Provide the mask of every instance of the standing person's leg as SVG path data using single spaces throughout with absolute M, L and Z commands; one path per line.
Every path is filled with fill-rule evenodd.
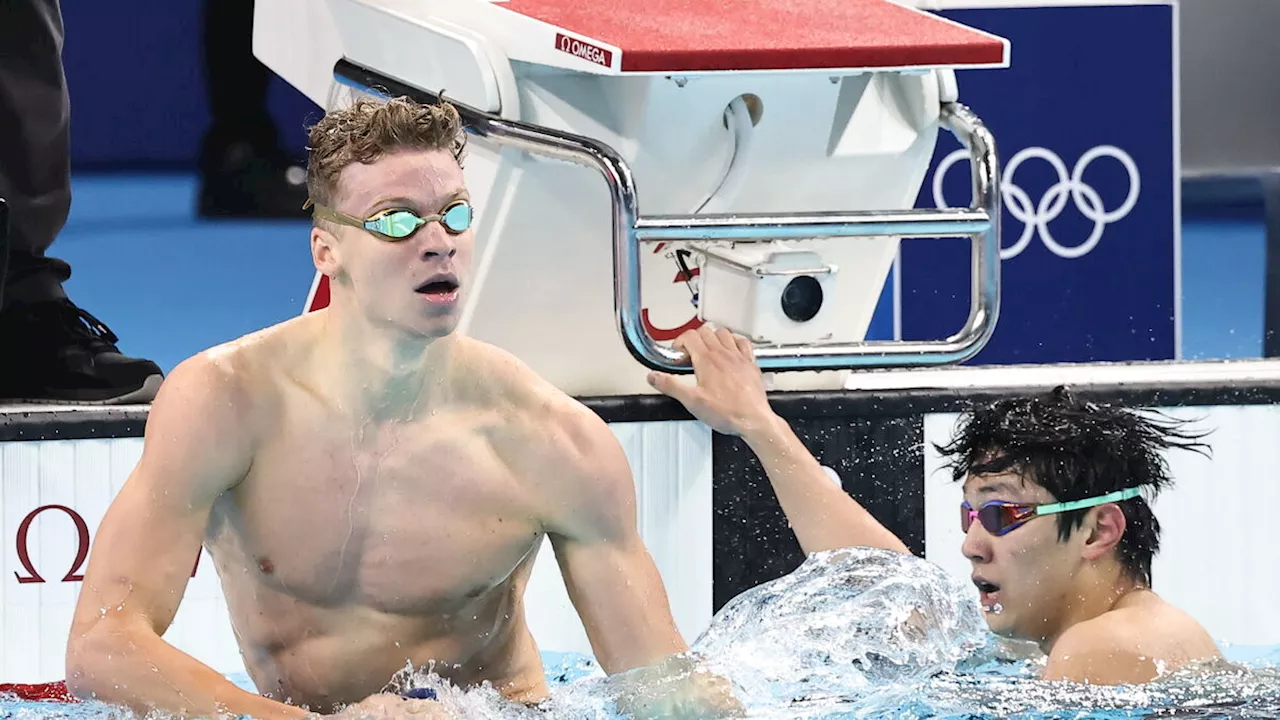
M 5 197 L 10 207 L 10 260 L 5 300 L 10 296 L 44 300 L 64 297 L 60 283 L 68 277 L 71 269 L 64 263 L 44 255 L 67 220 L 70 206 L 69 102 L 61 58 L 63 31 L 57 0 L 20 0 L 0 3 L 0 107 L 0 197 Z
M 5 284 L 5 279 L 8 269 L 9 248 L 8 241 L 9 230 L 8 211 L 8 202 L 0 195 L 0 310 L 2 310 Z
M 200 166 L 201 180 L 200 215 L 207 216 L 274 217 L 309 218 L 301 208 L 306 199 L 305 171 L 291 160 L 282 148 L 277 127 L 268 110 L 269 69 L 255 58 L 252 49 L 254 0 L 204 0 L 203 55 L 211 123 L 202 143 Z
M 108 401 L 150 401 L 159 385 L 160 370 L 153 362 L 121 356 L 109 329 L 68 300 L 61 284 L 70 277 L 70 265 L 45 254 L 67 221 L 70 207 L 69 100 L 62 62 L 63 24 L 58 0 L 5 0 L 0 3 L 0 194 L 9 204 L 8 266 L 0 306 L 0 400 L 103 402 Z

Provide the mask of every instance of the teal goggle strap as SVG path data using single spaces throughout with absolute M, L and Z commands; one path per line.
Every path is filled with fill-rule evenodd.
M 1088 508 L 1119 501 L 1139 496 L 1141 491 L 1137 488 L 1130 488 L 1125 490 L 1115 492 L 1100 496 L 1073 501 L 1036 506 L 1035 515 L 1046 515 Z

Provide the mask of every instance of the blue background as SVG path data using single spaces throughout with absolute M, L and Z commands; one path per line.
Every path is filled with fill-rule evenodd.
M 120 0 L 113 3 L 65 3 L 67 38 L 64 54 L 72 99 L 72 144 L 76 174 L 70 223 L 52 251 L 74 265 L 68 293 L 119 333 L 123 350 L 153 358 L 166 370 L 193 353 L 300 313 L 313 276 L 304 222 L 210 222 L 195 217 L 195 157 L 208 117 L 201 58 L 200 3 Z M 1075 112 L 1098 138 L 1088 143 L 1116 142 L 1134 154 L 1145 132 L 1168 132 L 1169 113 L 1139 102 L 1136 94 L 1158 96 L 1168 89 L 1108 82 L 1091 39 L 1112 57 L 1125 56 L 1132 76 L 1134 64 L 1158 65 L 1168 54 L 1147 53 L 1169 31 L 1122 29 L 1165 8 L 1101 8 L 948 12 L 950 16 L 1013 38 L 1013 70 L 962 73 L 961 94 L 993 126 L 1005 158 L 1027 143 L 1056 148 L 1072 165 L 1080 152 L 1022 122 L 1036 98 L 1051 101 L 1059 112 Z M 1103 276 L 1081 271 L 1085 260 L 1057 261 L 1034 242 L 1025 254 L 1006 264 L 1003 310 L 995 342 L 979 362 L 1034 358 L 1042 343 L 1170 353 L 1171 325 L 1159 321 L 1170 314 L 1172 271 L 1167 259 L 1161 269 L 1131 255 L 1128 267 L 1102 269 Z M 1264 241 L 1261 207 L 1183 207 L 1183 358 L 1252 358 L 1261 354 Z M 968 256 L 962 240 L 920 240 L 905 246 L 903 329 L 912 336 L 938 337 L 958 329 L 968 304 Z M 272 86 L 271 106 L 287 145 L 301 153 L 304 125 L 319 109 L 278 79 Z M 1134 227 L 1135 219 L 1109 229 L 1097 252 L 1122 252 L 1117 233 L 1125 227 L 1125 243 L 1171 244 L 1171 215 L 1152 213 L 1154 226 Z M 1050 317 L 1055 295 L 1080 298 L 1094 310 L 1060 321 Z M 873 331 L 880 337 L 893 336 L 892 283 L 888 284 Z M 1157 183 L 1145 159 L 1142 204 L 1151 204 Z M 1019 172 L 1018 181 L 1032 190 L 1036 168 L 1032 162 Z M 1145 318 L 1144 332 L 1129 331 L 1128 315 Z M 931 177 L 923 189 L 921 206 L 931 206 Z M 1023 68 L 1034 62 L 1052 65 L 1057 57 L 1058 70 Z M 1071 218 L 1063 216 L 1061 236 L 1072 237 Z M 1082 81 L 1069 78 L 1073 68 L 1090 70 Z M 1119 322 L 1112 313 L 1122 302 L 1130 304 Z M 1068 21 L 1071 12 L 1094 16 L 1095 20 Z M 955 204 L 968 200 L 957 189 L 947 196 Z M 956 146 L 944 136 L 940 158 Z M 1105 192 L 1110 208 L 1123 196 Z M 1041 72 L 1055 72 L 1054 80 L 1038 79 Z M 1101 160 L 1098 173 L 1115 169 Z M 1103 284 L 1119 278 L 1121 289 Z
M 1018 151 L 1038 145 L 1059 155 L 1070 173 L 1081 156 L 1096 146 L 1115 145 L 1132 156 L 1141 173 L 1141 193 L 1130 215 L 1106 227 L 1098 246 L 1082 257 L 1067 260 L 1054 255 L 1035 234 L 1024 252 L 1002 263 L 1003 301 L 995 336 L 971 364 L 1172 359 L 1175 355 L 1175 217 L 1173 11 L 1167 5 L 950 11 L 944 15 L 1011 40 L 1010 69 L 958 72 L 961 102 L 973 108 L 995 134 L 1003 171 Z M 902 338 L 927 339 L 946 337 L 961 328 L 969 311 L 969 242 L 925 239 L 902 244 Z M 1082 176 L 1099 193 L 1106 211 L 1118 208 L 1129 194 L 1129 175 L 1117 160 L 1099 157 Z M 1043 159 L 1024 162 L 1010 178 L 1037 204 L 1059 177 Z M 1059 244 L 1074 246 L 1088 238 L 1094 226 L 1069 198 L 1060 217 L 1049 226 Z M 968 164 L 962 161 L 945 176 L 944 195 L 950 206 L 970 203 Z M 937 162 L 961 146 L 945 132 L 916 206 L 933 207 L 933 177 Z M 1016 243 L 1025 225 L 1010 214 L 1006 195 L 1001 236 L 1005 248 Z
M 167 2 L 163 0 L 117 0 L 113 2 L 62 2 L 66 38 L 63 57 L 71 99 L 71 134 L 73 169 L 86 171 L 143 168 L 192 169 L 202 136 L 209 123 L 208 104 L 202 60 L 202 0 Z M 305 141 L 304 125 L 315 120 L 321 108 L 274 76 L 268 104 L 279 127 L 284 144 L 301 157 Z

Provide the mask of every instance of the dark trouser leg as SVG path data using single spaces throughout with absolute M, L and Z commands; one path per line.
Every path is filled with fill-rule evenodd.
M 252 53 L 253 0 L 205 0 L 203 19 L 203 59 L 211 116 L 211 125 L 206 139 L 209 145 L 224 146 L 236 141 L 247 141 L 256 146 L 269 148 L 278 144 L 277 131 L 267 109 L 267 101 L 270 72 Z
M 6 276 L 8 268 L 9 252 L 8 238 L 9 234 L 9 225 L 8 204 L 3 197 L 0 197 L 0 311 L 2 311 Z
M 66 298 L 61 283 L 70 277 L 70 266 L 45 254 L 65 224 L 70 211 L 69 101 L 62 61 L 63 26 L 58 0 L 0 0 L 0 196 L 6 199 L 9 213 L 8 264 L 0 313 L 0 401 L 145 402 L 153 398 L 162 374 L 153 362 L 121 355 L 110 330 Z
M 307 196 L 301 176 L 290 179 L 288 172 L 291 163 L 281 148 L 277 129 L 267 107 L 270 72 L 252 53 L 253 0 L 205 0 L 203 36 L 204 66 L 212 121 L 203 141 L 200 163 L 202 180 L 200 213 L 207 216 L 243 216 L 306 217 L 301 207 Z
M 71 274 L 67 264 L 44 255 L 66 222 L 70 209 L 69 101 L 62 63 L 63 26 L 58 0 L 5 0 L 0 3 L 0 196 L 6 199 L 10 210 L 9 260 L 2 306 L 17 302 L 36 302 L 64 298 L 61 284 Z

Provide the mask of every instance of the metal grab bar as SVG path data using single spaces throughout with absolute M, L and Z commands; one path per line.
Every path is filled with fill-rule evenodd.
M 628 351 L 647 368 L 675 373 L 693 372 L 685 354 L 658 344 L 646 331 L 641 321 L 640 276 L 640 246 L 647 242 L 710 240 L 743 242 L 795 238 L 899 236 L 904 237 L 968 237 L 972 240 L 970 313 L 962 330 L 943 341 L 872 341 L 821 345 L 756 347 L 755 355 L 762 371 L 791 371 L 910 366 L 933 366 L 959 363 L 979 353 L 995 329 L 1000 302 L 1000 216 L 999 169 L 995 139 L 972 110 L 958 103 L 943 103 L 939 122 L 969 150 L 973 200 L 969 209 L 913 210 L 846 212 L 638 216 L 635 181 L 628 163 L 610 147 L 593 139 L 540 126 L 507 120 L 451 100 L 469 133 L 532 153 L 593 167 L 603 175 L 612 197 L 612 219 L 615 316 Z M 377 95 L 406 96 L 423 103 L 439 103 L 441 94 L 410 86 L 343 59 L 335 65 L 335 80 L 360 91 Z

